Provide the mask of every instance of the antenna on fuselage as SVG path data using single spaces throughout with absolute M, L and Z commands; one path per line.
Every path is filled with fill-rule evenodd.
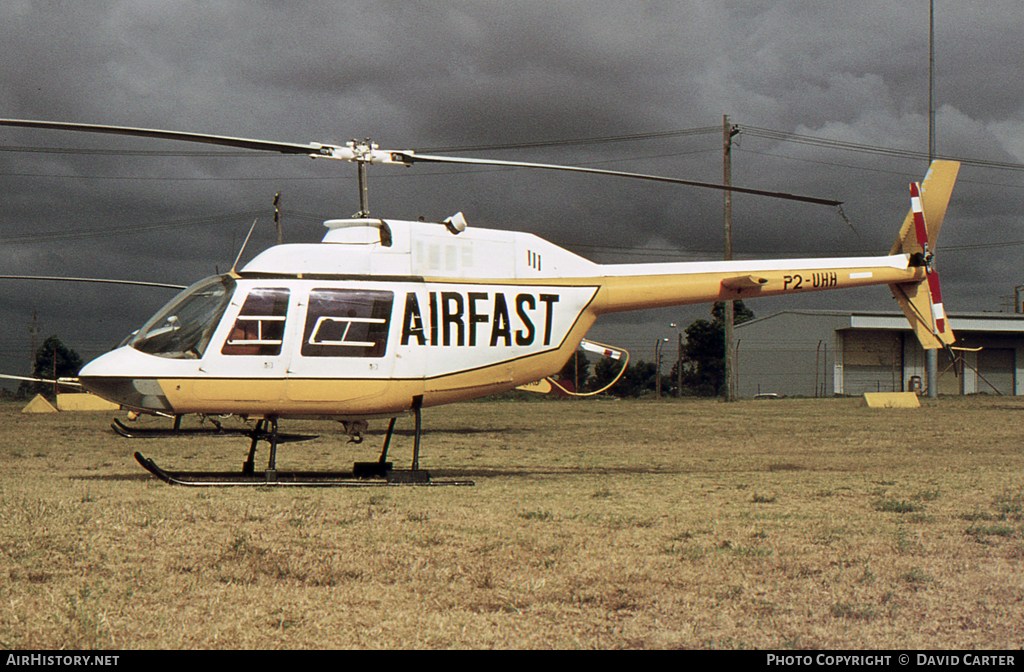
M 237 265 L 252 234 L 259 219 L 255 219 L 238 253 L 229 273 L 230 276 L 238 277 L 236 270 Z

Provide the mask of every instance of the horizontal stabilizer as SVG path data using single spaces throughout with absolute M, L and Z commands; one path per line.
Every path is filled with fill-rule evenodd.
M 551 392 L 552 388 L 551 382 L 546 378 L 519 386 L 515 389 L 523 391 L 545 394 Z

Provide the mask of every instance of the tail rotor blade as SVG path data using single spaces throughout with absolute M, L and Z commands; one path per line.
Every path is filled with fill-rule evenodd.
M 932 324 L 932 331 L 937 335 L 946 332 L 946 318 L 942 301 L 939 274 L 932 266 L 933 255 L 929 248 L 927 230 L 920 193 L 920 184 L 915 182 L 910 184 L 911 200 L 911 207 L 915 232 L 918 243 L 922 249 L 923 259 L 930 297 Z
M 928 246 L 928 238 L 920 192 L 920 184 L 915 182 L 910 184 L 911 200 L 911 208 L 913 215 L 914 227 L 918 243 L 927 254 Z
M 927 277 L 930 294 L 931 304 L 931 310 L 934 328 L 936 334 L 946 333 L 946 318 L 942 301 L 939 277 L 938 272 L 933 269 L 928 272 Z

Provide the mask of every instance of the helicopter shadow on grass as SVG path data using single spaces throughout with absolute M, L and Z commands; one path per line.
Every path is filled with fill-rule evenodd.
M 503 478 L 507 479 L 545 477 L 590 476 L 675 476 L 698 472 L 698 468 L 688 469 L 684 468 L 668 469 L 638 466 L 632 467 L 544 467 L 526 468 L 478 467 L 429 469 L 432 479 L 450 479 L 454 480 Z M 144 482 L 155 479 L 149 472 L 132 473 L 100 474 L 69 476 L 70 481 L 100 482 Z
M 562 477 L 571 476 L 631 476 L 635 475 L 652 476 L 674 476 L 691 473 L 695 473 L 698 469 L 666 469 L 639 466 L 635 467 L 567 467 L 501 468 L 481 467 L 430 469 L 432 477 L 449 479 L 488 478 L 517 478 L 544 476 Z

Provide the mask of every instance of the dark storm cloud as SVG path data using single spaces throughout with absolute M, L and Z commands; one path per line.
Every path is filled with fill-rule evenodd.
M 0 38 L 5 54 L 0 76 L 0 116 L 128 125 L 300 142 L 372 137 L 384 146 L 416 149 L 570 139 L 717 126 L 725 113 L 742 127 L 774 129 L 859 144 L 925 151 L 927 147 L 928 4 L 880 2 L 396 2 L 155 2 L 40 2 L 12 0 L 0 7 Z M 119 150 L 115 155 L 0 151 L 2 265 L 5 272 L 105 275 L 186 283 L 229 265 L 254 216 L 262 218 L 252 248 L 272 244 L 270 199 L 283 192 L 288 240 L 316 241 L 323 232 L 315 219 L 349 215 L 357 209 L 352 166 L 287 157 L 124 154 L 131 151 L 207 151 L 173 143 L 0 128 L 0 146 Z M 635 261 L 643 257 L 616 258 L 613 249 L 692 250 L 714 257 L 721 246 L 721 195 L 684 188 L 518 171 L 417 166 L 371 169 L 371 209 L 387 216 L 440 218 L 462 209 L 472 225 L 530 230 L 604 261 Z M 907 208 L 907 181 L 922 177 L 924 162 L 773 140 L 741 133 L 734 161 L 734 183 L 842 199 L 857 234 L 830 209 L 735 198 L 737 255 L 884 252 Z M 1024 162 L 1024 89 L 1019 38 L 1024 22 L 1017 2 L 937 2 L 935 12 L 938 153 L 1005 162 Z M 1019 279 L 1011 262 L 1019 247 L 990 248 L 983 269 L 966 244 L 1020 240 L 1021 172 L 964 166 L 941 243 L 954 248 L 940 260 L 949 310 L 993 309 Z M 707 180 L 721 178 L 721 137 L 716 133 L 652 141 L 491 152 L 500 158 L 585 164 Z M 3 285 L 3 343 L 24 342 L 30 308 L 43 312 L 54 333 L 70 331 L 62 290 Z M 110 343 L 144 320 L 157 298 L 132 299 L 130 292 L 80 294 L 106 303 L 77 319 Z M 890 307 L 884 289 L 829 298 L 852 307 Z M 764 314 L 787 304 L 781 301 L 754 308 Z

